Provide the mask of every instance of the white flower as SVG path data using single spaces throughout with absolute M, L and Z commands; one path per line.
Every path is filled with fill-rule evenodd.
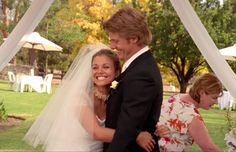
M 114 80 L 111 84 L 110 88 L 115 89 L 116 89 L 117 86 L 119 82 L 118 82 Z
M 225 136 L 225 139 L 224 139 L 226 142 L 226 144 L 228 148 L 228 152 L 235 151 L 236 149 L 236 127 L 229 131 Z

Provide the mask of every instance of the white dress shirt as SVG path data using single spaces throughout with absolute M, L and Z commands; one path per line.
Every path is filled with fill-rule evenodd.
M 146 46 L 140 50 L 133 55 L 130 57 L 132 58 L 130 58 L 126 61 L 122 67 L 121 73 L 125 71 L 128 67 L 137 57 L 146 52 L 150 49 L 148 48 L 150 47 Z

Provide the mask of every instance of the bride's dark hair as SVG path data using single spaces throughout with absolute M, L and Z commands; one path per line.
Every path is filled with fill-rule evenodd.
M 92 62 L 96 56 L 101 56 L 103 55 L 109 57 L 113 62 L 115 67 L 115 71 L 116 71 L 120 72 L 121 68 L 118 56 L 117 57 L 117 53 L 116 55 L 112 50 L 108 49 L 101 49 L 101 50 L 94 54 L 92 58 Z

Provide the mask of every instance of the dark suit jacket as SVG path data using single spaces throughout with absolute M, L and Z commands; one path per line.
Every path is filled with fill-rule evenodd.
M 116 129 L 112 142 L 111 144 L 105 143 L 104 146 L 104 151 L 109 152 L 126 152 L 130 151 L 134 152 L 145 151 L 136 144 L 136 138 L 140 131 L 147 131 L 153 134 L 155 130 L 155 126 L 159 118 L 163 94 L 163 89 L 161 76 L 155 60 L 149 50 L 136 58 L 123 73 L 119 76 L 117 80 L 119 83 L 116 89 L 112 91 L 110 96 L 107 102 L 106 127 Z M 158 144 L 154 151 L 159 151 Z

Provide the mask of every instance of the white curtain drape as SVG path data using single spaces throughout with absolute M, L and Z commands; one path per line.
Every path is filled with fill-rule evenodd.
M 0 46 L 0 72 L 5 67 L 14 56 L 20 49 L 25 42 L 25 38 L 31 33 L 32 33 L 41 20 L 43 18 L 47 11 L 50 7 L 54 0 L 34 0 L 30 6 L 27 11 L 19 22 L 14 29 L 10 34 L 6 41 Z
M 194 41 L 200 51 L 205 58 L 212 69 L 223 84 L 230 93 L 235 97 L 236 97 L 236 85 L 233 83 L 236 83 L 236 75 L 220 53 L 218 49 L 205 28 L 197 15 L 188 0 L 171 0 L 171 2 L 175 10 L 180 18 L 182 22 Z

